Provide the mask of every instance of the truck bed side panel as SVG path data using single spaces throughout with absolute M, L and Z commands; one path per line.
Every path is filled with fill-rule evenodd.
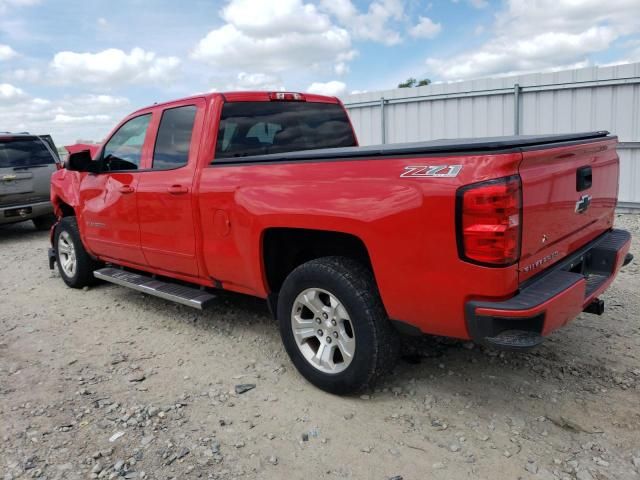
M 522 156 L 518 153 L 496 155 L 407 158 L 376 160 L 315 161 L 263 164 L 223 165 L 204 168 L 201 174 L 199 199 L 202 218 L 204 260 L 208 274 L 227 288 L 264 297 L 268 292 L 261 255 L 261 243 L 264 232 L 271 227 L 305 228 L 349 233 L 360 238 L 367 248 L 384 304 L 391 318 L 407 322 L 429 333 L 467 338 L 463 309 L 467 296 L 496 298 L 510 294 L 517 289 L 517 266 L 494 270 L 463 262 L 458 258 L 455 234 L 455 193 L 461 185 L 513 174 Z M 407 167 L 421 165 L 463 165 L 457 177 L 401 177 Z

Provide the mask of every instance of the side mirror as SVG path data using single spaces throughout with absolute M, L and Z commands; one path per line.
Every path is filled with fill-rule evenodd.
M 93 161 L 91 154 L 89 150 L 83 150 L 70 154 L 65 163 L 65 168 L 70 171 L 87 172 L 97 172 L 97 162 Z

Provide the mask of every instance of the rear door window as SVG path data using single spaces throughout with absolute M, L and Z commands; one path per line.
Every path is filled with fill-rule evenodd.
M 0 140 L 0 168 L 7 168 L 26 167 L 55 164 L 55 159 L 40 139 L 34 137 L 30 138 L 16 138 Z
M 175 169 L 187 165 L 195 117 L 197 110 L 196 106 L 191 105 L 168 109 L 163 112 L 157 135 L 154 151 L 152 168 L 158 170 Z
M 356 140 L 346 113 L 340 105 L 327 103 L 301 102 L 228 102 L 223 105 L 216 149 L 216 158 L 232 158 L 239 160 L 246 156 L 325 148 L 347 147 L 356 145 Z

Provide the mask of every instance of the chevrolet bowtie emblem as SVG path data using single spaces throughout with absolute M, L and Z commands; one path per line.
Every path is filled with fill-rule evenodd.
M 590 205 L 592 200 L 592 196 L 590 195 L 583 195 L 576 203 L 575 208 L 575 212 L 579 214 L 586 212 Z

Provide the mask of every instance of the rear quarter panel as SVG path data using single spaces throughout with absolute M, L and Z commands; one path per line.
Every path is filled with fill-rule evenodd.
M 467 297 L 502 297 L 517 290 L 517 266 L 495 269 L 468 264 L 458 259 L 455 230 L 455 194 L 458 187 L 470 183 L 513 174 L 522 155 L 515 154 L 337 161 L 209 166 L 203 169 L 200 179 L 199 198 L 202 217 L 204 259 L 206 270 L 226 287 L 264 297 L 268 294 L 263 265 L 261 244 L 264 232 L 271 227 L 305 228 L 349 233 L 360 238 L 367 248 L 382 299 L 390 317 L 416 326 L 426 333 L 468 338 L 464 318 L 464 304 Z M 406 167 L 417 165 L 463 165 L 459 175 L 451 178 L 400 178 Z

